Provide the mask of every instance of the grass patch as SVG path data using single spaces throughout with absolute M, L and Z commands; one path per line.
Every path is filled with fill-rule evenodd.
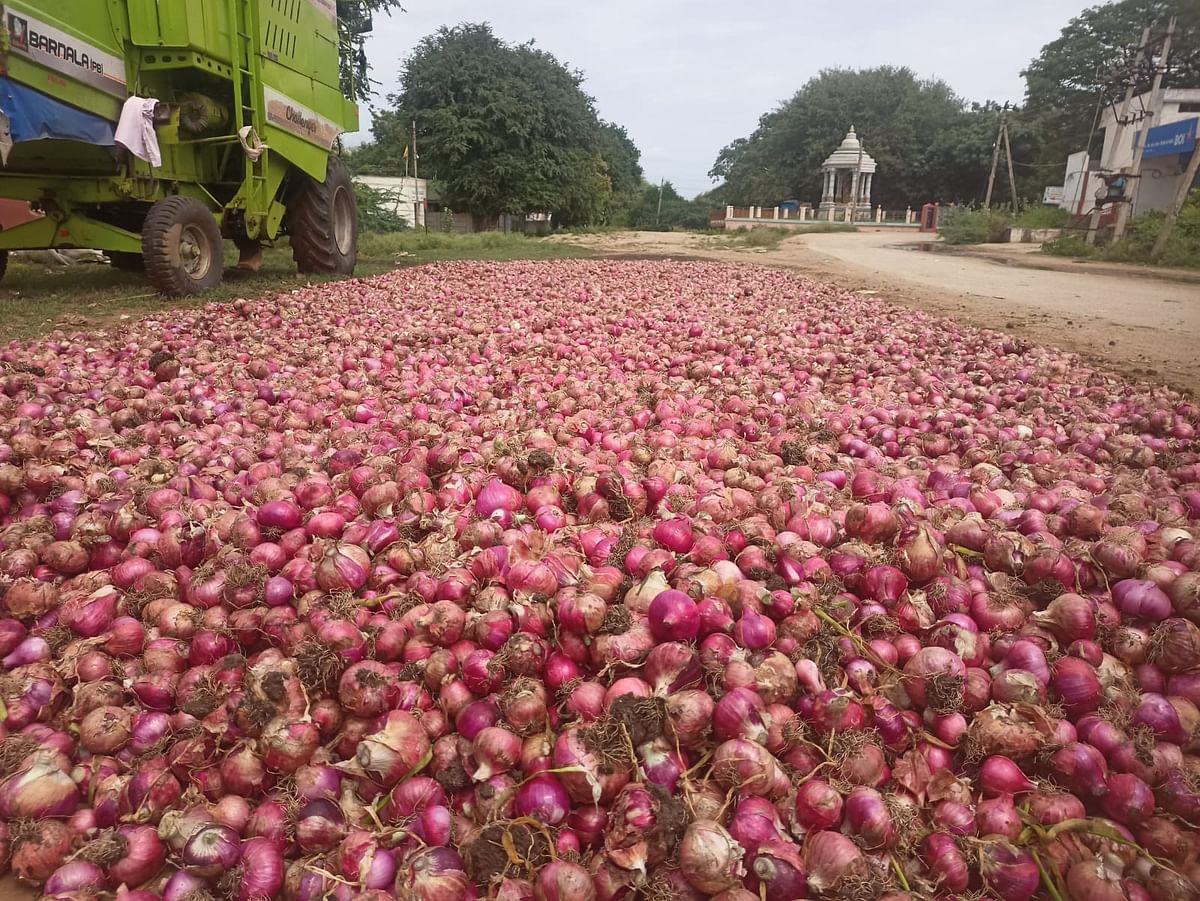
M 798 234 L 817 234 L 843 232 L 856 232 L 857 228 L 853 224 L 843 223 L 815 223 L 783 227 L 755 226 L 749 229 L 740 229 L 725 233 L 723 237 L 727 242 L 740 247 L 773 249 L 786 239 Z
M 121 272 L 106 265 L 82 264 L 66 268 L 13 261 L 0 285 L 0 341 L 31 338 L 59 328 L 77 329 L 102 327 L 165 309 L 189 309 L 213 302 L 259 297 L 308 285 L 338 280 L 334 277 L 304 276 L 297 274 L 286 242 L 265 252 L 262 270 L 254 274 L 228 268 L 221 286 L 199 298 L 168 298 L 156 293 L 141 273 Z M 562 242 L 551 242 L 518 234 L 488 233 L 465 235 L 408 231 L 392 234 L 363 234 L 360 239 L 360 255 L 355 277 L 373 277 L 403 267 L 445 260 L 531 260 L 591 257 L 591 250 Z M 231 249 L 226 258 L 227 268 L 236 265 L 236 252 Z
M 445 260 L 518 260 L 571 258 L 589 255 L 587 250 L 561 241 L 552 242 L 518 233 L 487 232 L 472 234 L 462 234 L 415 230 L 389 234 L 363 234 L 359 243 L 360 257 L 376 261 L 392 260 L 404 265 Z

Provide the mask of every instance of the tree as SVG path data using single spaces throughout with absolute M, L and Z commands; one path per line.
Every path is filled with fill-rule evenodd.
M 599 152 L 604 163 L 611 187 L 604 210 L 598 220 L 605 224 L 622 226 L 630 224 L 632 212 L 639 200 L 644 183 L 643 170 L 640 164 L 640 152 L 623 127 L 607 122 L 602 122 Z
M 629 137 L 625 128 L 610 122 L 601 122 L 600 154 L 606 165 L 613 192 L 622 193 L 639 190 L 643 182 L 643 171 L 640 161 L 640 151 Z
M 373 139 L 343 153 L 344 159 L 351 172 L 356 175 L 390 176 L 394 177 L 406 175 L 406 169 L 403 153 L 403 147 L 395 147 L 383 144 Z M 394 117 L 393 113 L 385 112 L 377 115 Z M 411 168 L 407 168 L 407 173 L 411 175 Z
M 726 181 L 729 197 L 740 203 L 767 203 L 790 198 L 820 200 L 822 162 L 839 144 L 852 124 L 864 141 L 864 149 L 877 161 L 879 173 L 874 182 L 873 200 L 886 206 L 901 207 L 936 198 L 938 175 L 930 171 L 931 144 L 941 132 L 961 123 L 964 102 L 941 80 L 921 80 L 909 69 L 886 66 L 856 71 L 837 69 L 825 70 L 805 84 L 798 93 L 775 110 L 763 115 L 755 132 L 724 147 L 709 175 Z M 990 154 L 991 139 L 985 145 Z
M 646 230 L 705 229 L 709 224 L 709 206 L 702 202 L 690 201 L 680 195 L 669 181 L 661 185 L 661 212 L 660 207 L 660 186 L 643 183 L 636 207 L 632 210 L 630 225 L 634 228 Z
M 1068 154 L 1089 147 L 1095 152 L 1099 146 L 1092 129 L 1098 105 L 1120 101 L 1129 78 L 1138 92 L 1148 90 L 1153 73 L 1148 67 L 1135 72 L 1131 64 L 1144 27 L 1156 24 L 1161 33 L 1172 14 L 1179 18 L 1173 41 L 1169 68 L 1163 84 L 1170 87 L 1200 87 L 1200 0 L 1123 0 L 1115 3 L 1089 8 L 1064 26 L 1058 38 L 1046 44 L 1022 74 L 1026 80 L 1026 108 L 1037 117 L 1045 136 L 1041 162 L 1046 164 L 1063 163 Z
M 365 51 L 365 40 L 371 29 L 372 16 L 377 13 L 389 13 L 393 10 L 404 11 L 399 0 L 337 0 L 338 27 L 340 40 L 341 86 L 344 95 L 353 99 L 363 101 L 370 100 L 374 92 L 372 86 L 378 83 L 370 79 L 370 67 Z
M 932 137 L 927 160 L 931 182 L 931 196 L 944 203 L 975 204 L 984 201 L 992 151 L 1002 115 L 1007 118 L 1017 177 L 1018 195 L 1023 199 L 1041 196 L 1046 180 L 1045 174 L 1034 163 L 1040 144 L 1040 131 L 1034 118 L 1023 110 L 1002 110 L 997 103 L 974 104 L 960 115 L 955 123 Z M 1010 194 L 1004 157 L 1001 151 L 992 202 L 1009 202 Z
M 448 203 L 454 208 L 489 215 L 549 211 L 561 225 L 594 221 L 612 188 L 599 148 L 603 133 L 591 98 L 582 89 L 583 74 L 568 69 L 553 56 L 529 44 L 511 45 L 498 39 L 487 24 L 463 24 L 426 36 L 403 65 L 400 92 L 388 97 L 393 109 L 376 117 L 373 126 L 375 141 L 392 160 L 410 140 L 411 122 L 417 121 L 421 172 L 440 180 Z

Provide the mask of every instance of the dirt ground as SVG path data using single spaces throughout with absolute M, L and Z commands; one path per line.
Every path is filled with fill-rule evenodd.
M 1030 245 L 989 245 L 966 252 L 921 252 L 930 236 L 897 232 L 820 233 L 792 236 L 773 249 L 734 248 L 726 238 L 679 233 L 626 232 L 596 235 L 572 235 L 565 239 L 607 254 L 700 257 L 794 268 L 810 277 L 850 289 L 878 294 L 881 298 L 1076 352 L 1117 372 L 1200 394 L 1200 274 L 1170 270 L 1166 276 L 1138 267 L 1078 262 L 1034 255 Z

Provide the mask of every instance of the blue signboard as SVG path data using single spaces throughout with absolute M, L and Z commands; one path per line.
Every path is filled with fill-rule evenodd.
M 1143 154 L 1145 158 L 1191 152 L 1196 147 L 1198 117 L 1150 128 Z

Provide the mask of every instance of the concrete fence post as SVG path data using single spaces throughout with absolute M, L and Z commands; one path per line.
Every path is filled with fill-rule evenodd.
M 881 205 L 878 205 L 876 212 L 876 223 L 882 224 L 884 216 L 883 215 L 883 209 Z
M 906 209 L 905 220 L 905 224 L 911 224 L 912 220 L 912 211 L 911 207 Z
M 726 220 L 734 218 L 734 205 L 726 205 Z
M 779 207 L 777 206 L 773 208 L 773 219 L 778 221 L 779 217 Z

